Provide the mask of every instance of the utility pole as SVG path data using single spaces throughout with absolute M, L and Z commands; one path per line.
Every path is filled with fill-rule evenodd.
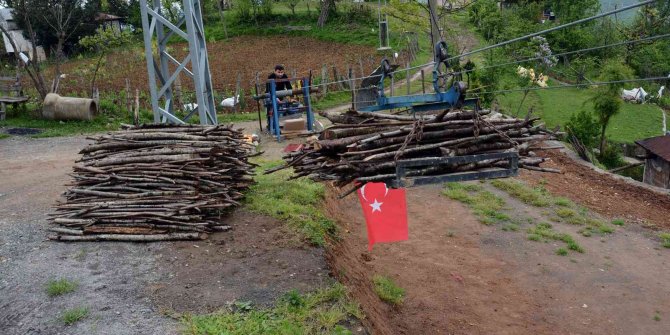
M 431 26 L 431 44 L 432 42 L 431 48 L 435 53 L 434 47 L 437 43 L 441 41 L 441 37 L 440 30 L 438 25 L 437 4 L 437 0 L 428 0 L 429 9 L 429 13 Z

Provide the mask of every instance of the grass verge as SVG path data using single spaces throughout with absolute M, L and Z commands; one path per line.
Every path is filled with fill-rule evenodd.
M 61 319 L 65 325 L 71 325 L 80 321 L 88 316 L 89 314 L 88 308 L 84 307 L 79 307 L 77 308 L 69 309 L 63 312 L 61 316 Z
M 264 175 L 262 171 L 280 164 L 282 162 L 261 162 L 257 170 L 256 184 L 252 186 L 246 197 L 246 207 L 251 210 L 260 213 L 285 221 L 294 228 L 312 243 L 319 246 L 325 245 L 326 235 L 334 235 L 336 231 L 336 226 L 321 210 L 320 205 L 325 197 L 325 189 L 323 185 L 304 178 L 293 180 L 287 180 L 294 174 L 288 170 L 279 171 L 269 175 Z
M 552 228 L 551 224 L 545 223 L 541 223 L 533 227 L 528 229 L 528 239 L 533 241 L 550 240 L 554 240 L 561 241 L 565 242 L 568 249 L 582 253 L 585 251 L 569 234 L 563 233 L 559 233 Z
M 668 248 L 670 248 L 670 233 L 660 233 L 658 236 L 661 238 L 663 247 Z
M 537 188 L 531 188 L 517 181 L 511 180 L 496 179 L 496 180 L 491 181 L 491 185 L 501 190 L 506 192 L 512 196 L 519 199 L 525 203 L 538 207 L 548 207 L 552 202 L 550 198 L 543 189 Z
M 334 284 L 333 286 L 303 295 L 293 290 L 277 300 L 274 307 L 266 309 L 256 309 L 247 305 L 243 308 L 234 308 L 207 315 L 188 315 L 181 320 L 185 328 L 184 333 L 192 335 L 209 334 L 243 335 L 252 334 L 352 334 L 344 325 L 349 318 L 360 318 L 364 317 L 358 305 L 347 298 L 344 286 L 340 284 Z
M 506 204 L 503 199 L 490 192 L 483 190 L 482 186 L 475 184 L 466 184 L 453 182 L 446 184 L 443 194 L 452 199 L 463 203 L 469 206 L 474 212 L 482 223 L 489 225 L 504 222 L 508 222 L 511 220 L 509 216 L 501 211 Z
M 78 283 L 65 279 L 53 279 L 48 282 L 46 286 L 46 290 L 47 294 L 51 297 L 59 296 L 65 294 L 75 291 L 78 286 Z
M 397 285 L 391 278 L 384 276 L 379 275 L 375 275 L 373 278 L 374 290 L 381 300 L 388 303 L 396 306 L 402 304 L 403 300 L 404 300 L 405 290 Z

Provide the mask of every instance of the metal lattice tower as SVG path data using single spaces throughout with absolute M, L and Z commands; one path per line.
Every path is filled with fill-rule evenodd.
M 217 119 L 210 72 L 200 4 L 200 0 L 182 0 L 183 11 L 179 12 L 177 22 L 173 22 L 166 16 L 167 12 L 162 6 L 160 0 L 140 0 L 140 4 L 145 50 L 151 95 L 151 100 L 155 123 L 166 122 L 178 124 L 184 124 L 193 114 L 198 113 L 201 124 L 217 124 Z M 180 73 L 186 74 L 193 82 L 197 107 L 189 113 L 182 119 L 175 115 L 172 85 Z M 188 42 L 188 54 L 181 62 L 167 52 L 167 41 L 175 35 L 182 38 Z M 153 46 L 154 36 L 157 46 L 155 52 Z M 186 68 L 190 61 L 192 67 Z M 186 31 L 181 30 L 185 24 Z

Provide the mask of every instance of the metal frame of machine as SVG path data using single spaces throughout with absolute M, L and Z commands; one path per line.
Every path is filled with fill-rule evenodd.
M 361 112 L 372 112 L 402 108 L 408 108 L 412 113 L 470 106 L 479 107 L 479 98 L 465 99 L 467 84 L 455 80 L 449 89 L 445 90 L 447 79 L 451 75 L 448 71 L 449 66 L 448 61 L 447 44 L 442 41 L 435 45 L 434 67 L 432 73 L 432 82 L 435 93 L 387 97 L 384 91 L 384 79 L 392 75 L 397 66 L 391 65 L 387 59 L 383 60 L 379 68 L 361 83 L 364 98 L 357 100 L 354 95 L 354 106 L 374 95 L 376 104 L 362 106 L 357 109 Z M 396 164 L 396 179 L 389 185 L 393 187 L 409 187 L 422 185 L 455 181 L 462 181 L 509 177 L 518 175 L 518 164 L 519 156 L 517 152 L 507 152 L 451 157 L 433 157 L 398 160 Z M 509 168 L 492 168 L 485 171 L 467 172 L 458 172 L 435 176 L 418 176 L 406 177 L 414 168 L 442 165 L 473 163 L 489 160 L 504 160 L 508 160 Z
M 306 123 L 307 131 L 311 132 L 313 131 L 314 117 L 311 105 L 310 92 L 318 91 L 318 88 L 310 88 L 310 80 L 307 78 L 290 78 L 281 80 L 293 82 L 299 81 L 301 84 L 301 88 L 299 89 L 276 91 L 276 85 L 277 81 L 273 79 L 268 80 L 270 91 L 261 95 L 257 95 L 253 97 L 256 101 L 263 100 L 267 101 L 263 105 L 267 107 L 272 106 L 272 116 L 269 123 L 269 131 L 271 135 L 275 136 L 278 142 L 282 140 L 281 130 L 279 122 L 280 117 L 287 112 L 282 110 L 277 102 L 278 98 L 295 95 L 304 95 L 304 105 L 301 109 L 300 112 L 304 111 L 306 115 Z M 259 111 L 259 122 L 261 122 L 260 117 L 260 108 Z
M 371 90 L 376 89 L 376 104 L 357 109 L 362 112 L 371 112 L 401 108 L 409 108 L 414 112 L 419 112 L 452 108 L 457 108 L 468 105 L 473 106 L 477 103 L 478 99 L 465 99 L 465 95 L 467 86 L 464 82 L 455 82 L 449 89 L 445 91 L 440 82 L 447 82 L 446 78 L 451 75 L 446 71 L 449 67 L 447 60 L 449 57 L 447 53 L 447 43 L 441 40 L 435 47 L 434 67 L 432 73 L 432 80 L 433 88 L 435 92 L 431 94 L 421 94 L 389 97 L 385 95 L 384 88 L 384 79 L 391 76 L 393 71 L 393 67 L 386 58 L 383 60 L 380 67 L 380 74 L 374 74 L 368 78 L 375 79 L 379 78 L 375 86 L 370 81 L 366 81 L 361 85 L 365 87 L 367 82 Z

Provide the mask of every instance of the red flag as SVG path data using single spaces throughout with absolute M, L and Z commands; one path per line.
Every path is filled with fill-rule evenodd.
M 388 189 L 385 183 L 368 183 L 358 190 L 358 195 L 366 220 L 369 244 L 368 248 L 370 251 L 375 243 L 401 241 L 408 239 L 408 226 L 407 219 L 406 198 L 404 189 Z

